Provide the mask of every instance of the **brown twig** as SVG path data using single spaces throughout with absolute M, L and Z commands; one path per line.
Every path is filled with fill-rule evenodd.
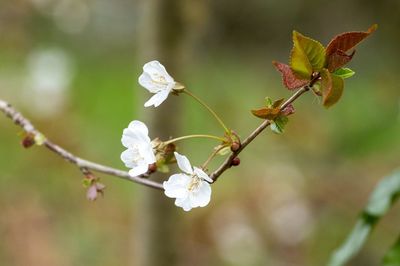
M 63 148 L 52 142 L 46 138 L 43 142 L 43 146 L 44 146 L 50 150 L 63 158 L 67 161 L 75 165 L 80 169 L 88 169 L 93 171 L 102 173 L 117 177 L 153 188 L 163 190 L 163 186 L 159 183 L 142 177 L 148 177 L 147 173 L 136 177 L 131 177 L 127 171 L 124 171 L 100 164 L 83 159 L 69 152 Z M 28 134 L 35 136 L 42 135 L 42 133 L 38 131 L 28 119 L 24 117 L 21 113 L 16 110 L 8 103 L 0 99 L 0 110 L 8 117 L 13 120 L 15 124 L 19 126 Z
M 142 177 L 149 177 L 149 174 L 145 174 L 135 177 L 131 177 L 128 172 L 120 170 L 100 164 L 83 159 L 74 155 L 46 138 L 43 143 L 45 147 L 57 154 L 69 162 L 76 165 L 80 169 L 86 169 L 114 176 L 150 187 L 163 190 L 162 184 Z M 242 141 L 238 150 L 232 152 L 230 156 L 213 172 L 209 175 L 215 182 L 219 176 L 232 166 L 232 162 L 245 147 L 249 144 L 264 130 L 271 125 L 271 120 L 266 120 L 258 126 L 254 131 L 250 133 L 248 137 Z M 6 102 L 0 99 L 0 110 L 7 116 L 14 121 L 14 123 L 23 128 L 26 133 L 34 136 L 38 135 L 42 135 L 23 115 Z M 283 110 L 297 99 L 304 93 L 310 90 L 310 89 L 319 78 L 319 74 L 316 74 L 312 79 L 308 85 L 303 87 L 294 93 L 289 99 L 284 102 L 280 108 L 281 112 Z

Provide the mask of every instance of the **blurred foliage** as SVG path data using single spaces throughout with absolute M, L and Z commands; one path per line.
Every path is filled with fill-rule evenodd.
M 366 207 L 363 211 L 354 228 L 345 242 L 333 254 L 328 265 L 331 266 L 337 266 L 346 265 L 349 260 L 357 254 L 366 242 L 373 228 L 387 212 L 396 201 L 400 193 L 400 171 L 397 171 L 386 177 L 379 183 L 371 194 L 369 201 Z M 398 257 L 398 249 L 395 245 L 386 257 L 385 259 L 387 264 L 396 263 L 396 257 Z

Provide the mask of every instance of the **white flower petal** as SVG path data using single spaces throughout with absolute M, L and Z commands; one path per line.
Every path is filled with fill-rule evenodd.
M 149 164 L 155 163 L 156 161 L 156 157 L 155 155 L 151 144 L 147 144 L 146 146 L 141 149 L 141 153 L 145 161 Z
M 144 135 L 147 136 L 148 136 L 148 129 L 146 125 L 142 122 L 137 120 L 134 120 L 129 124 L 128 129 L 131 130 L 133 132 L 139 132 Z
M 139 146 L 143 144 L 141 143 L 150 143 L 151 141 L 148 135 L 144 135 L 140 130 L 132 130 L 129 128 L 127 128 L 123 130 L 123 134 L 121 139 L 122 145 L 128 148 L 131 148 L 135 146 Z
M 176 152 L 174 152 L 175 157 L 177 161 L 178 166 L 182 171 L 191 175 L 193 174 L 193 170 L 191 165 L 190 162 L 187 157 Z
M 175 201 L 175 205 L 179 207 L 183 208 L 184 211 L 190 211 L 193 207 L 191 203 L 190 197 L 189 196 L 187 197 L 181 198 L 177 198 Z
M 139 84 L 150 92 L 152 93 L 156 93 L 160 91 L 167 86 L 165 85 L 167 84 L 161 83 L 162 84 L 153 81 L 148 73 L 145 72 L 141 74 L 138 79 Z
M 188 185 L 191 181 L 191 177 L 187 175 L 183 174 L 174 174 L 166 181 L 163 182 L 164 191 L 165 195 L 171 198 L 178 198 L 187 197 L 189 192 L 188 189 Z
M 194 173 L 201 178 L 207 181 L 212 183 L 213 181 L 203 170 L 197 167 L 194 167 Z
M 166 82 L 171 83 L 169 82 L 174 82 L 174 80 L 168 73 L 165 68 L 159 61 L 155 60 L 154 60 L 147 63 L 143 66 L 143 71 L 149 74 L 153 80 L 157 80 L 157 77 L 160 76 L 164 77 L 166 81 Z
M 211 193 L 212 193 L 210 184 L 204 181 L 203 181 L 197 191 L 195 191 L 190 195 L 193 208 L 194 207 L 203 207 L 207 205 L 210 201 L 211 197 Z
M 134 154 L 132 150 L 130 149 L 128 149 L 122 152 L 120 157 L 121 159 L 124 163 L 126 167 L 131 168 L 136 166 L 133 159 L 134 159 Z
M 126 129 L 123 130 L 123 132 L 121 140 L 123 146 L 127 148 L 132 147 L 137 143 L 140 142 L 140 139 L 130 130 L 126 128 Z
M 130 170 L 129 169 L 129 174 L 131 177 L 135 177 L 145 173 L 148 171 L 148 165 L 147 163 L 143 163 L 141 164 L 140 164 Z
M 171 91 L 166 89 L 158 92 L 149 99 L 144 105 L 146 107 L 148 107 L 154 105 L 154 107 L 158 107 L 163 101 L 165 101 L 168 96 L 170 92 Z

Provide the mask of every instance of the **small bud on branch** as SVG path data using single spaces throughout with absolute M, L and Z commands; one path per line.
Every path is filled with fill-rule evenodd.
M 21 144 L 24 148 L 29 148 L 33 146 L 34 145 L 35 145 L 34 135 L 32 134 L 26 134 L 26 136 L 22 139 Z
M 240 165 L 240 161 L 241 162 L 239 157 L 234 157 L 236 158 L 233 158 L 231 162 L 231 166 L 236 166 Z

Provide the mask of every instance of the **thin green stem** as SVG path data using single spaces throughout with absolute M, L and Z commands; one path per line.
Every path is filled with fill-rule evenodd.
M 226 142 L 226 139 L 217 136 L 204 134 L 196 134 L 194 135 L 188 135 L 179 137 L 172 139 L 169 140 L 164 142 L 165 145 L 176 142 L 182 140 L 192 138 L 206 138 L 218 140 L 224 142 Z
M 200 168 L 205 169 L 207 166 L 211 161 L 218 153 L 220 151 L 224 148 L 228 146 L 224 145 L 221 145 L 214 150 Z
M 206 108 L 214 117 L 223 128 L 226 133 L 229 134 L 230 134 L 230 131 L 219 116 L 203 101 L 192 93 L 185 88 L 183 91 L 185 93 L 190 96 Z

